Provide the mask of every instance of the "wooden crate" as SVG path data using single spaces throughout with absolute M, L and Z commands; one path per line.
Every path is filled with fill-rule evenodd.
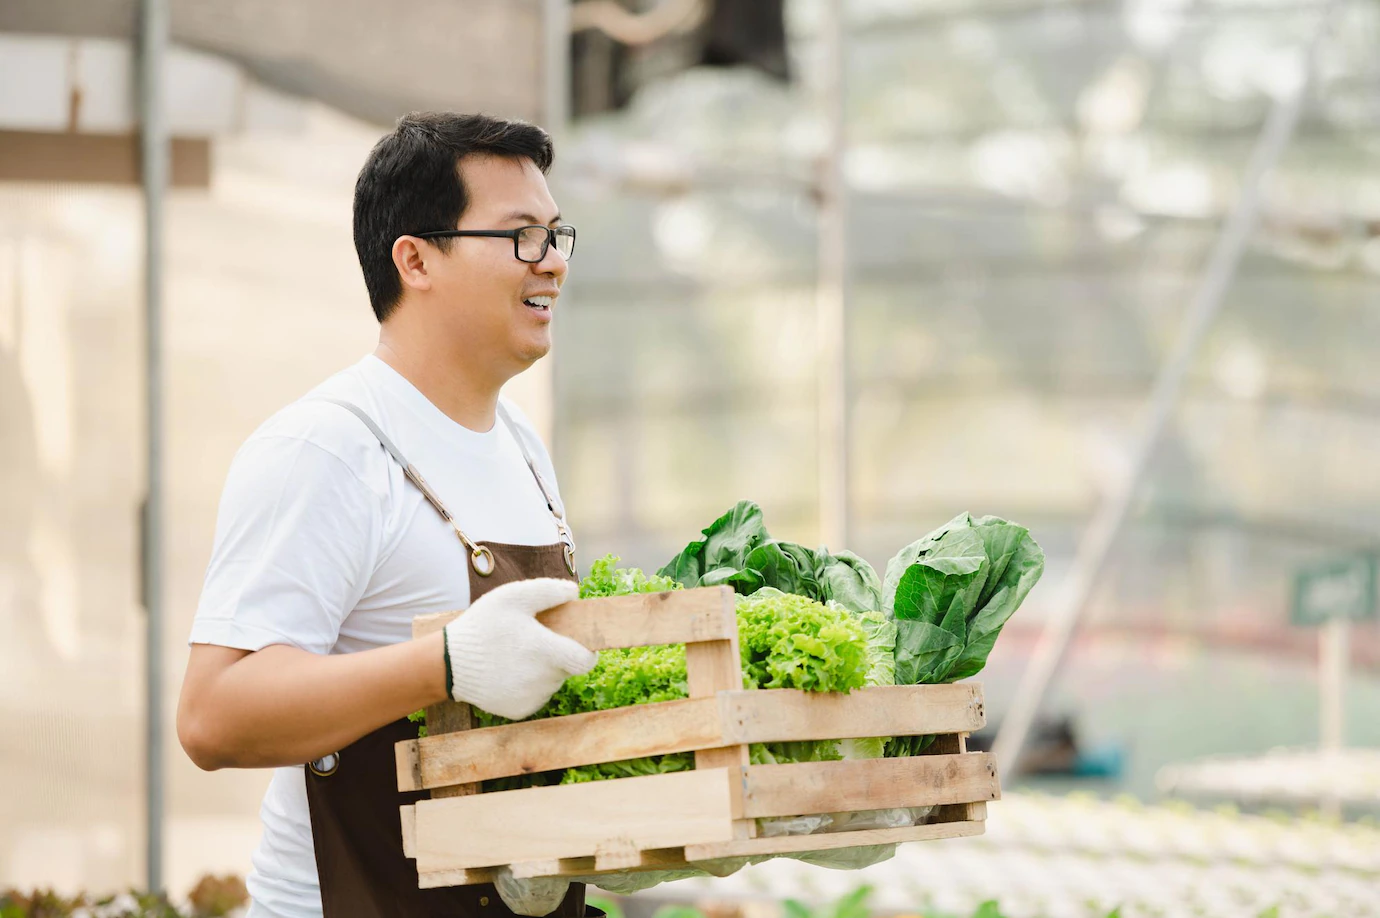
M 474 728 L 468 706 L 448 702 L 428 709 L 428 737 L 396 745 L 399 790 L 429 790 L 432 798 L 402 807 L 403 850 L 416 860 L 421 888 L 491 882 L 497 867 L 508 866 L 517 877 L 598 875 L 605 872 L 677 868 L 719 858 L 819 850 L 982 834 L 986 802 L 1001 795 L 991 754 L 966 751 L 966 736 L 986 723 L 981 686 L 974 684 L 871 687 L 845 694 L 743 689 L 733 592 L 725 587 L 575 601 L 540 614 L 542 623 L 592 649 L 685 643 L 690 698 L 486 728 Z M 749 743 L 938 734 L 925 756 L 749 766 Z M 694 752 L 692 771 L 478 794 L 484 780 L 676 752 Z M 937 807 L 925 825 L 793 836 L 757 837 L 757 819 L 921 805 Z M 460 613 L 418 617 L 414 636 L 437 631 Z

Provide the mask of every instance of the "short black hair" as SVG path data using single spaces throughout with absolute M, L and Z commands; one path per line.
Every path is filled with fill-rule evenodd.
M 376 144 L 358 175 L 353 202 L 353 237 L 372 308 L 381 323 L 401 299 L 402 283 L 391 256 L 392 245 L 400 235 L 455 228 L 468 203 L 468 195 L 459 171 L 460 158 L 474 154 L 529 159 L 545 174 L 553 162 L 552 138 L 540 127 L 522 121 L 501 119 L 481 114 L 442 112 L 414 112 L 400 118 L 394 129 Z M 444 251 L 455 240 L 443 237 L 433 241 Z

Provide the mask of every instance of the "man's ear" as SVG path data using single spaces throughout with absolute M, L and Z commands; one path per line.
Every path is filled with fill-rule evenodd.
M 392 260 L 404 286 L 414 290 L 430 290 L 431 282 L 427 269 L 426 258 L 432 251 L 424 248 L 420 240 L 415 237 L 405 235 L 397 238 L 392 246 L 391 253 Z

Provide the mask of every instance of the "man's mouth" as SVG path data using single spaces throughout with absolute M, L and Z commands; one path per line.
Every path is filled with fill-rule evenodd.
M 551 296 L 533 296 L 523 300 L 524 304 L 529 307 L 541 312 L 548 312 L 553 304 L 555 298 Z

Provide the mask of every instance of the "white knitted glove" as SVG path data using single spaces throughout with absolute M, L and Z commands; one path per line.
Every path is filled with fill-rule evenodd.
M 474 602 L 462 615 L 444 627 L 449 687 L 451 697 L 510 720 L 520 720 L 536 712 L 569 676 L 587 673 L 597 661 L 597 655 L 573 640 L 552 631 L 534 619 L 539 612 L 578 598 L 578 586 L 570 581 L 542 577 L 501 585 Z

